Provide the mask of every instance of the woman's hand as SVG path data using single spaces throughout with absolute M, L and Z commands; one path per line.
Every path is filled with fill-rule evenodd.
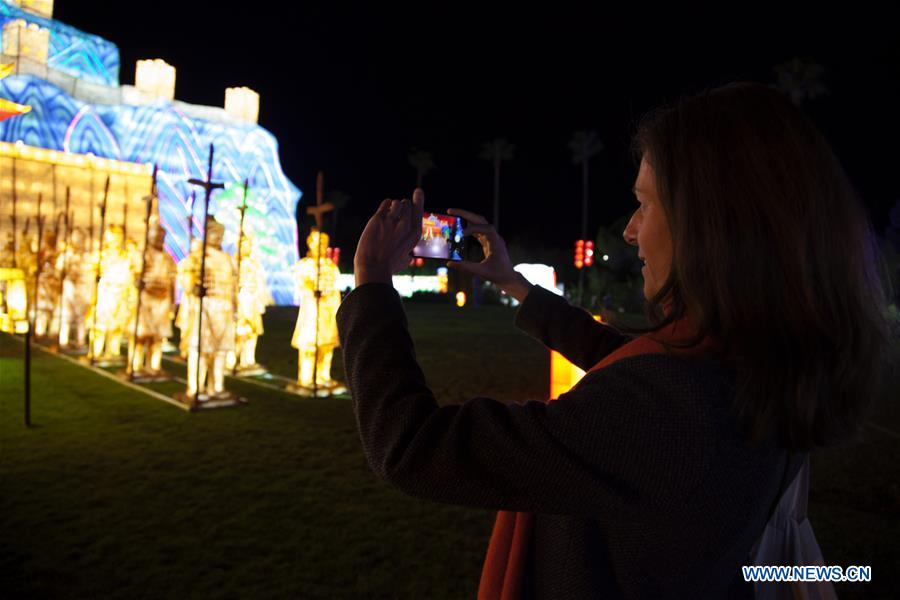
M 421 237 L 424 208 L 424 192 L 419 188 L 415 189 L 412 202 L 407 199 L 385 199 L 368 222 L 359 240 L 354 258 L 354 270 L 357 287 L 368 282 L 376 282 L 392 283 L 392 275 L 408 267 L 410 262 L 412 251 Z
M 514 270 L 504 241 L 491 224 L 482 216 L 460 209 L 450 208 L 447 212 L 451 215 L 460 216 L 468 220 L 468 226 L 463 230 L 463 235 L 474 235 L 481 245 L 485 258 L 479 263 L 468 261 L 447 261 L 447 268 L 468 272 L 492 282 L 521 302 L 532 286 L 521 274 Z

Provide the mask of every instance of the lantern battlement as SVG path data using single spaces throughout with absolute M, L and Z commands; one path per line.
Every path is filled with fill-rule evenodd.
M 226 88 L 225 97 L 225 112 L 230 116 L 240 121 L 252 124 L 257 124 L 259 111 L 259 94 L 247 87 L 235 87 L 233 88 Z
M 23 10 L 32 14 L 48 19 L 52 18 L 53 14 L 54 0 L 10 0 L 10 4 L 20 7 Z
M 22 19 L 13 19 L 4 23 L 2 31 L 3 49 L 3 54 L 9 57 L 13 57 L 17 61 L 26 60 L 41 65 L 47 65 L 49 53 L 49 42 L 50 30 L 35 23 L 29 23 Z
M 154 59 L 150 60 L 138 60 L 136 64 L 135 81 L 135 89 L 154 98 L 160 98 L 172 101 L 175 97 L 175 87 L 176 69 L 161 59 Z

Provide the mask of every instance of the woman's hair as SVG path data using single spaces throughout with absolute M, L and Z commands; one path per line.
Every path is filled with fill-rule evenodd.
M 858 435 L 872 402 L 879 393 L 891 341 L 883 281 L 884 262 L 864 205 L 830 146 L 811 120 L 781 92 L 757 82 L 732 82 L 655 109 L 642 117 L 633 136 L 632 151 L 636 166 L 643 157 L 652 168 L 659 199 L 667 217 L 673 245 L 672 269 L 665 283 L 644 306 L 650 328 L 615 326 L 626 333 L 653 333 L 689 313 L 699 333 L 687 346 L 670 345 L 666 348 L 690 347 L 708 334 L 722 344 L 718 358 L 736 370 L 735 407 L 750 441 L 756 443 L 773 433 L 782 446 L 796 452 L 833 445 Z

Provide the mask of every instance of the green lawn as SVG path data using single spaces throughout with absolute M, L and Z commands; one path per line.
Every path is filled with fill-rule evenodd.
M 0 335 L 0 597 L 107 598 L 268 598 L 474 598 L 495 513 L 416 500 L 388 487 L 370 472 L 360 447 L 349 399 L 304 399 L 239 383 L 233 387 L 251 400 L 245 407 L 189 414 L 41 352 L 34 352 L 32 430 L 23 428 L 21 342 Z M 886 598 L 897 585 L 899 504 L 897 463 L 899 438 L 873 430 L 863 444 L 814 456 L 811 518 L 829 565 L 873 565 L 873 583 L 838 586 L 841 598 Z M 465 307 L 406 303 L 410 327 L 427 380 L 441 403 L 461 402 L 479 394 L 510 402 L 545 397 L 550 382 L 547 350 L 512 326 L 514 310 L 506 307 Z M 282 376 L 296 376 L 296 352 L 289 346 L 295 309 L 277 308 L 269 312 L 258 358 Z M 900 431 L 900 413 L 895 405 L 882 405 L 877 424 Z M 339 351 L 335 357 L 334 376 L 344 377 Z

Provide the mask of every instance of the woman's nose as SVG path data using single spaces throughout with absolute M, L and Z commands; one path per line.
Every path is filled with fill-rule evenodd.
M 626 242 L 630 245 L 637 246 L 637 238 L 635 230 L 630 221 L 623 233 L 623 236 Z

